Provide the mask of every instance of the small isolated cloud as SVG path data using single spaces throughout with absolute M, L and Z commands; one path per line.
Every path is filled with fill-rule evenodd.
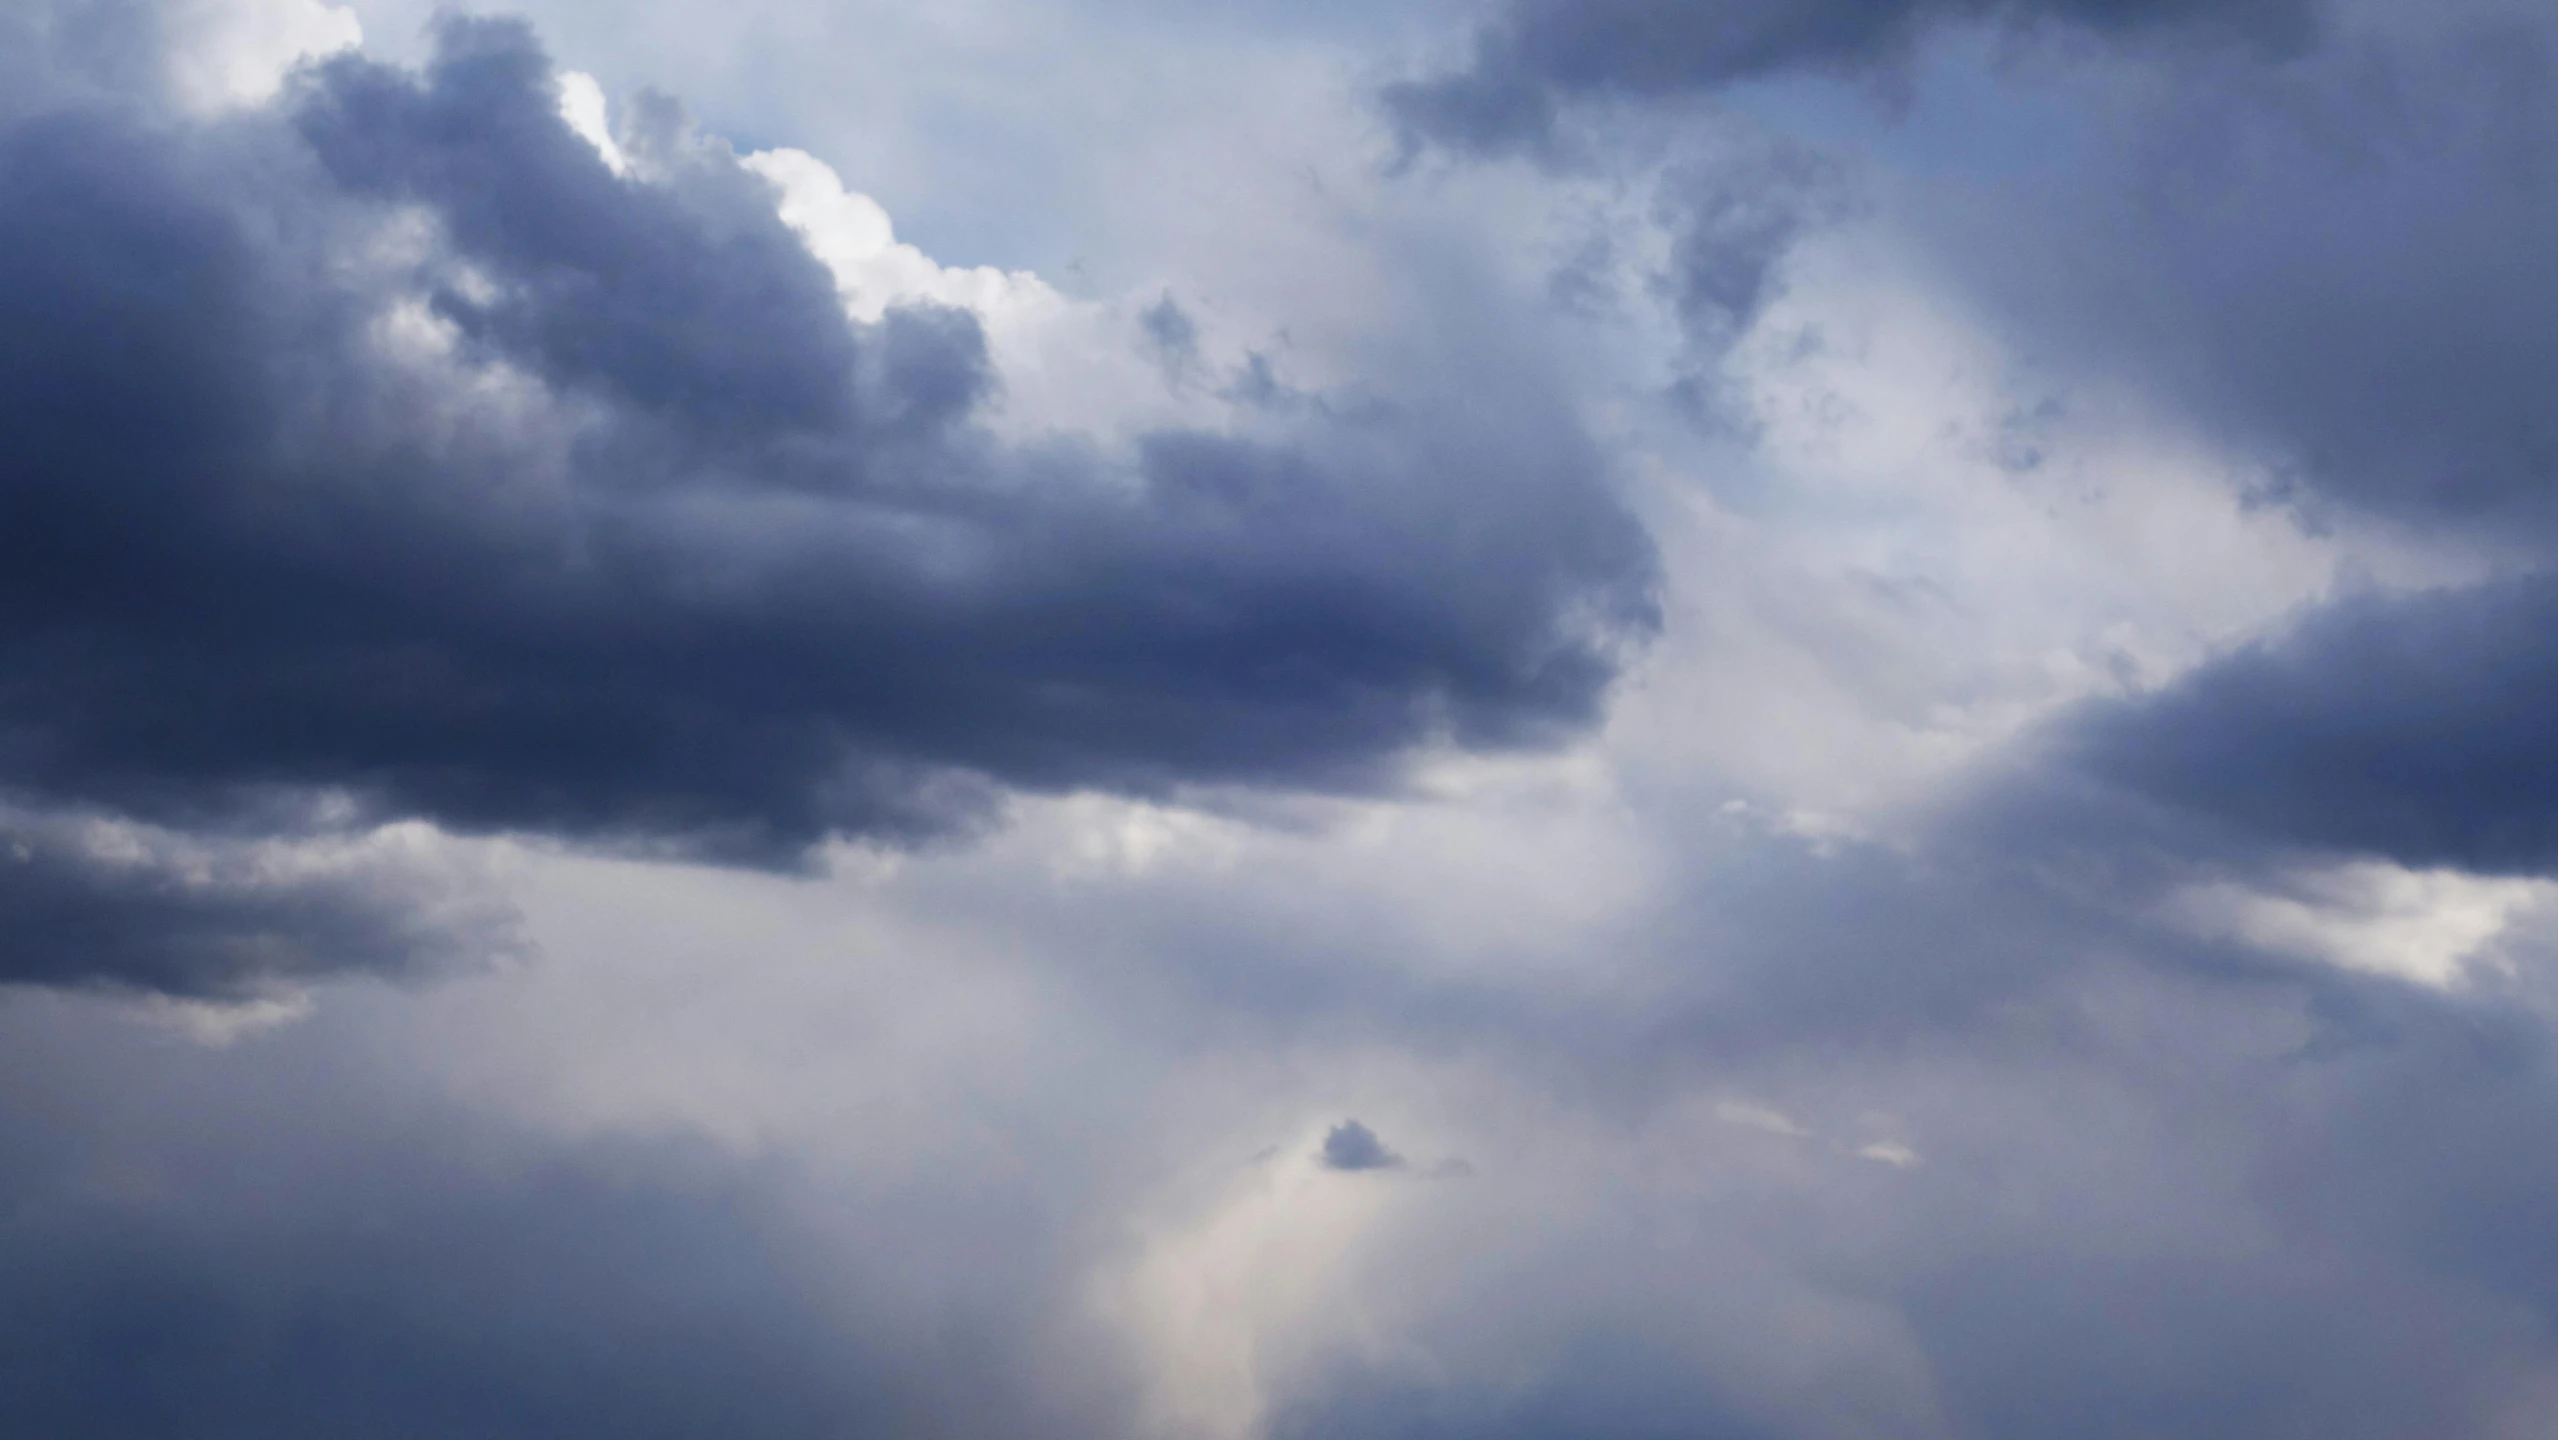
M 1400 1168 L 1406 1163 L 1403 1157 L 1388 1148 L 1371 1129 L 1354 1119 L 1347 1119 L 1328 1130 L 1319 1157 L 1325 1168 L 1340 1172 L 1362 1172 Z

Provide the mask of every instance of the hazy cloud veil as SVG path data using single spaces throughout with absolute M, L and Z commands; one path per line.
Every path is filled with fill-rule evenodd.
M 2558 920 L 2552 544 L 2558 537 L 2558 19 L 2527 3 L 1714 0 L 1328 7 L 991 3 L 949 12 L 775 0 L 433 14 L 404 0 L 30 0 L 0 15 L 0 1426 L 8 1435 L 1542 1437 L 2542 1437 L 2558 1412 Z

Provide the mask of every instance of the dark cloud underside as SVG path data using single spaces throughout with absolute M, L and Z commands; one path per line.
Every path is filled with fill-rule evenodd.
M 2298 632 L 2208 665 L 2152 700 L 2093 713 L 2072 733 L 2078 759 L 2095 773 L 2291 847 L 2378 854 L 2414 866 L 2457 866 L 2481 871 L 2546 872 L 2558 866 L 2558 747 L 2551 742 L 2558 698 L 2558 589 L 2544 579 L 2393 601 L 2375 596 L 2349 601 L 2311 619 Z
M 1329 417 L 1276 442 L 1166 432 L 1124 477 L 1075 447 L 1006 453 L 963 423 L 990 380 L 969 316 L 907 310 L 872 328 L 845 322 L 826 277 L 723 150 L 676 137 L 662 184 L 620 181 L 555 117 L 546 64 L 516 28 L 456 23 L 427 79 L 342 60 L 312 78 L 296 108 L 299 137 L 170 136 L 105 113 L 68 113 L 14 127 L 0 156 L 0 272 L 8 276 L 0 389 L 21 439 L 6 470 L 9 626 L 0 648 L 10 778 L 44 789 L 130 801 L 242 783 L 340 784 L 455 824 L 713 836 L 789 849 L 831 829 L 928 828 L 944 819 L 924 777 L 948 769 L 1044 787 L 1202 780 L 1348 784 L 1440 727 L 1474 743 L 1520 742 L 1587 719 L 1610 672 L 1610 633 L 1645 617 L 1646 549 L 1569 433 L 1485 435 L 1485 420 L 1381 410 Z M 456 330 L 464 368 L 534 387 L 520 433 L 501 433 L 370 351 L 389 306 L 413 295 Z M 419 207 L 443 241 L 406 273 L 331 287 L 316 249 L 389 221 L 393 203 Z
M 1848 73 L 1897 62 L 1932 28 L 1959 23 L 2074 27 L 2113 37 L 2143 32 L 2200 33 L 2287 45 L 2308 34 L 2314 0 L 1510 0 L 1476 33 L 1472 63 L 1454 73 L 1391 87 L 1388 106 L 1411 137 L 1489 152 L 1540 145 L 1549 139 L 1560 109 L 1575 100 L 1596 97 L 1661 97 L 1704 92 L 1733 82 L 1794 71 Z
M 1483 29 L 1472 69 L 1388 95 L 1415 134 L 1476 150 L 1540 141 L 1556 115 L 1581 100 L 1673 101 L 1753 77 L 1889 65 L 1933 27 L 2065 25 L 2109 41 L 2054 65 L 1935 76 L 1980 110 L 1940 134 L 1996 147 L 2032 128 L 2052 154 L 1990 167 L 1941 208 L 1899 216 L 2019 354 L 2061 386 L 2129 387 L 2254 471 L 2256 495 L 2320 523 L 2346 512 L 2465 543 L 2483 538 L 2526 565 L 2543 565 L 2558 524 L 2558 266 L 2558 35 L 2545 8 L 2488 3 L 2356 10 L 2301 4 L 1556 4 L 1516 0 Z M 2537 582 L 2392 600 L 2357 598 L 2291 637 L 2216 664 L 2155 701 L 2091 714 L 2073 745 L 2099 774 L 2283 847 L 2382 854 L 2417 864 L 2541 872 L 2558 859 L 2546 811 L 2554 792 L 2538 738 L 2558 715 L 2547 585 Z M 1801 227 L 1800 178 L 1726 170 L 1662 215 L 1693 284 L 1670 292 L 1692 332 L 1724 315 L 1746 325 L 1768 278 Z M 2140 37 L 2238 40 L 2206 46 L 2148 43 Z
M 345 972 L 420 978 L 523 950 L 512 911 L 458 877 L 364 852 L 300 856 L 232 836 L 193 840 L 89 817 L 0 816 L 0 985 L 103 982 L 185 996 L 227 998 L 270 985 Z
M 263 794 L 351 793 L 367 812 L 774 863 L 834 833 L 910 838 L 973 824 L 1005 788 L 1159 790 L 1190 782 L 1338 789 L 1381 786 L 1416 745 L 1542 745 L 1593 720 L 1622 650 L 1653 625 L 1649 543 L 1608 491 L 1596 451 L 1532 378 L 1481 364 L 1397 398 L 1319 398 L 1230 432 L 1159 431 L 1119 459 L 1082 440 L 1002 444 L 978 422 L 998 386 L 974 315 L 924 306 L 856 324 L 759 179 L 662 100 L 639 101 L 624 139 L 640 173 L 619 177 L 559 117 L 550 64 L 518 24 L 449 20 L 424 75 L 344 57 L 305 74 L 276 108 L 197 124 L 128 101 L 39 105 L 0 128 L 0 673 L 0 784 L 36 798 L 194 824 Z
M 2545 569 L 2558 528 L 2558 271 L 2545 262 L 2558 242 L 2558 32 L 2545 14 L 2474 5 L 2341 36 L 2319 52 L 2276 67 L 2196 71 L 2107 94 L 2108 127 L 2077 174 L 1958 227 L 1955 268 L 2065 374 L 2132 384 L 2260 470 L 2259 494 L 2319 522 L 2350 514 L 2465 546 L 2485 542 L 2508 568 Z M 2413 864 L 2545 872 L 2558 857 L 2547 809 L 2558 789 L 2543 739 L 2558 720 L 2558 611 L 2544 578 L 2398 597 L 2361 594 L 2305 619 L 2294 632 L 2208 666 L 2155 699 L 2090 716 L 2079 746 L 2098 772 L 2284 846 L 2386 855 Z

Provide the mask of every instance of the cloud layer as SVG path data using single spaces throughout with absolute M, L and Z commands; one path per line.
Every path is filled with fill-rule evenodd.
M 1707 92 L 1733 83 L 1799 71 L 1857 74 L 1903 63 L 1932 31 L 1963 25 L 2080 29 L 2114 40 L 2159 33 L 2295 46 L 2309 34 L 2317 11 L 2311 0 L 2253 0 L 2216 4 L 2200 0 L 1750 0 L 1701 6 L 1676 0 L 1513 0 L 1476 31 L 1470 63 L 1452 74 L 1395 85 L 1385 97 L 1397 118 L 1414 136 L 1492 152 L 1549 143 L 1560 107 L 1594 98 L 1655 99 Z
M 177 0 L 0 17 L 0 182 L 0 1051 L 0 1431 L 128 1436 L 381 1434 L 1796 1440 L 2541 1438 L 2557 1400 L 2557 901 L 2540 730 L 2552 704 L 2544 420 L 2551 21 L 2501 3 L 1551 5 L 1160 8 L 997 0 L 920 20 L 762 0 L 614 11 L 536 0 L 546 33 L 621 34 L 562 75 L 523 22 L 441 19 L 403 67 L 306 0 Z M 819 122 L 905 107 L 938 137 L 887 170 L 1136 174 L 1046 225 L 1140 251 L 1077 265 L 903 242 Z M 777 47 L 694 120 L 631 82 L 716 45 Z M 889 91 L 800 84 L 814 54 Z M 1038 151 L 994 114 L 1062 116 Z
M 273 106 L 197 123 L 105 103 L 36 108 L 0 136 L 0 395 L 16 438 L 0 489 L 0 782 L 33 799 L 190 824 L 284 792 L 351 796 L 362 814 L 785 864 L 829 835 L 920 838 L 980 823 L 1007 789 L 1376 788 L 1418 747 L 1545 745 L 1589 723 L 1624 651 L 1651 626 L 1652 558 L 1592 446 L 1528 374 L 1471 373 L 1467 393 L 1270 394 L 1228 428 L 1002 442 L 978 420 L 1001 386 L 975 314 L 927 304 L 857 322 L 763 180 L 660 100 L 635 107 L 621 175 L 562 119 L 552 68 L 520 24 L 450 19 L 423 75 L 345 55 L 304 73 Z

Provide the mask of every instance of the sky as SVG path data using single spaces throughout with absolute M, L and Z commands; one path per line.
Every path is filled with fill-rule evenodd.
M 2558 13 L 2526 0 L 943 0 L 534 0 L 500 11 L 376 0 L 0 0 L 0 1433 L 25 1436 L 1187 1440 L 2248 1440 L 2550 1436 L 2558 1366 L 2558 513 Z

